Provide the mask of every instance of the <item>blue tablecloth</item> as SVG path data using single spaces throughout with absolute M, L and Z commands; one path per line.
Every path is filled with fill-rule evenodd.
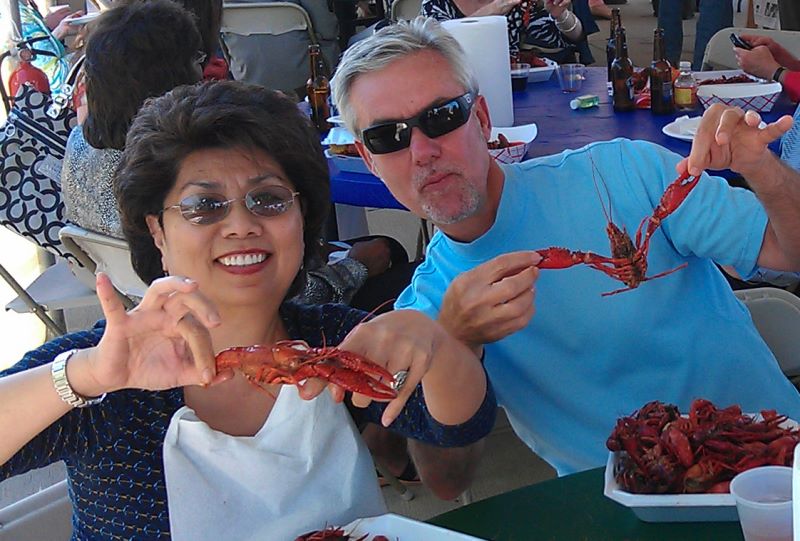
M 607 71 L 605 67 L 590 67 L 582 89 L 577 94 L 596 94 L 600 99 L 600 106 L 583 110 L 571 110 L 568 103 L 577 95 L 561 93 L 555 74 L 548 81 L 529 84 L 525 92 L 514 93 L 515 126 L 535 122 L 538 126 L 538 136 L 531 146 L 526 157 L 536 157 L 558 153 L 566 149 L 579 148 L 592 142 L 622 137 L 651 141 L 682 155 L 688 155 L 692 143 L 670 137 L 662 133 L 662 128 L 679 116 L 687 114 L 693 116 L 702 114 L 702 108 L 693 113 L 680 112 L 673 115 L 655 116 L 648 110 L 638 110 L 626 113 L 615 113 L 606 87 Z M 358 206 L 382 208 L 404 208 L 394 198 L 382 182 L 372 175 L 340 171 L 329 161 L 333 202 Z M 795 106 L 783 94 L 771 112 L 762 114 L 765 121 L 771 122 L 783 114 L 792 114 Z M 731 171 L 721 171 L 721 176 L 732 177 Z

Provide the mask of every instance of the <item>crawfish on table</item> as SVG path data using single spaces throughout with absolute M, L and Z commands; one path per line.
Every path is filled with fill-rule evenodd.
M 359 393 L 376 399 L 393 399 L 398 395 L 391 386 L 394 382 L 394 377 L 385 369 L 361 355 L 334 347 L 311 347 L 307 342 L 300 340 L 282 340 L 271 346 L 258 345 L 243 347 L 234 347 L 223 350 L 216 355 L 216 370 L 236 369 L 242 372 L 249 380 L 258 385 L 281 384 L 292 384 L 297 385 L 304 380 L 311 378 L 320 378 L 337 385 L 348 391 Z
M 634 493 L 705 493 L 728 492 L 730 480 L 738 473 L 758 466 L 771 465 L 791 466 L 794 448 L 800 441 L 800 430 L 782 426 L 788 418 L 771 410 L 762 410 L 760 420 L 743 413 L 738 405 L 719 409 L 708 400 L 698 399 L 692 403 L 688 416 L 682 417 L 675 406 L 654 401 L 647 404 L 632 415 L 620 418 L 607 441 L 607 448 L 618 453 L 615 476 L 622 489 Z
M 323 530 L 312 531 L 297 537 L 294 541 L 388 541 L 387 537 L 380 535 L 378 535 L 368 540 L 369 534 L 366 534 L 356 539 L 346 533 L 342 528 L 332 527 L 328 527 Z
M 591 252 L 575 251 L 560 247 L 552 247 L 536 250 L 542 258 L 536 266 L 542 269 L 563 269 L 582 264 L 586 265 L 624 283 L 627 287 L 604 293 L 603 297 L 634 289 L 644 282 L 665 276 L 683 268 L 687 264 L 650 276 L 646 276 L 648 268 L 647 259 L 651 237 L 665 219 L 678 208 L 697 184 L 700 177 L 692 177 L 686 172 L 680 176 L 667 187 L 653 213 L 642 220 L 635 234 L 635 242 L 631 238 L 625 228 L 620 229 L 611 219 L 611 212 L 603 207 L 607 222 L 606 231 L 611 247 L 611 258 Z

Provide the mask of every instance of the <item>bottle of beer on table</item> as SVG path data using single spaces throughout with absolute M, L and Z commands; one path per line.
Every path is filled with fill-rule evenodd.
M 634 67 L 628 56 L 624 27 L 617 27 L 615 37 L 616 55 L 611 67 L 611 78 L 613 93 L 613 107 L 616 112 L 631 111 L 635 110 L 634 91 Z
M 616 29 L 622 26 L 621 23 L 621 16 L 619 8 L 613 8 L 610 23 L 610 35 L 606 45 L 607 64 L 608 74 L 608 81 L 611 82 L 611 66 L 616 56 L 616 48 L 615 43 L 616 35 Z
M 310 76 L 306 85 L 306 90 L 311 111 L 311 120 L 320 132 L 324 132 L 330 130 L 330 125 L 327 120 L 330 116 L 330 108 L 329 104 L 330 92 L 330 84 L 324 59 L 318 44 L 309 44 Z
M 650 69 L 651 113 L 659 115 L 673 114 L 674 110 L 672 79 L 672 68 L 670 62 L 665 58 L 664 35 L 664 30 L 658 27 L 654 32 L 654 47 L 653 60 Z

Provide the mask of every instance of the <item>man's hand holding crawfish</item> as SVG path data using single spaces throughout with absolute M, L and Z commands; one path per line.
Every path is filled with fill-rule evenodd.
M 760 128 L 761 116 L 753 111 L 745 112 L 738 108 L 715 104 L 706 111 L 697 130 L 689 157 L 678 163 L 678 173 L 688 170 L 692 175 L 700 175 L 704 169 L 720 170 L 729 169 L 742 174 L 765 208 L 769 219 L 758 261 L 759 266 L 782 271 L 796 271 L 800 266 L 800 212 L 800 175 L 783 162 L 767 146 L 779 138 L 792 127 L 792 117 L 785 116 Z
M 421 381 L 427 409 L 440 424 L 451 425 L 461 424 L 472 417 L 484 401 L 486 389 L 485 373 L 478 357 L 462 343 L 454 338 L 439 324 L 420 312 L 413 310 L 396 310 L 376 317 L 355 327 L 340 345 L 340 349 L 360 354 L 396 375 L 405 372 L 405 380 L 399 387 L 397 397 L 388 403 L 381 421 L 384 426 L 391 424 L 400 413 L 417 386 Z M 303 387 L 301 395 L 307 399 L 317 395 L 325 389 L 325 382 L 318 380 L 309 380 Z M 354 392 L 352 402 L 359 407 L 366 407 L 372 399 Z M 337 385 L 328 384 L 335 398 L 341 399 L 343 392 Z
M 161 390 L 187 385 L 216 383 L 225 378 L 216 375 L 213 353 L 208 329 L 219 325 L 219 315 L 209 300 L 199 292 L 195 282 L 174 276 L 156 280 L 148 289 L 141 303 L 128 313 L 116 295 L 107 276 L 99 275 L 97 281 L 97 292 L 107 321 L 104 336 L 97 346 L 78 352 L 69 364 L 69 379 L 76 391 L 85 396 L 94 396 L 127 388 Z
M 443 299 L 438 321 L 455 337 L 467 345 L 479 355 L 483 344 L 494 342 L 507 336 L 526 326 L 534 315 L 535 283 L 540 272 L 535 266 L 542 258 L 534 251 L 521 251 L 504 254 L 459 275 L 448 287 Z

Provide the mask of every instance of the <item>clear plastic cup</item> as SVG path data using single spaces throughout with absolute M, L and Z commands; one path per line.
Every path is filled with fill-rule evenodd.
M 745 541 L 791 541 L 793 536 L 792 519 L 792 468 L 781 466 L 766 466 L 748 470 L 737 475 L 731 482 L 730 491 L 736 502 L 737 510 Z
M 560 87 L 563 92 L 575 92 L 579 91 L 585 78 L 585 73 L 586 67 L 582 64 L 563 64 L 558 66 L 556 71 Z
M 530 69 L 530 64 L 526 63 L 516 63 L 511 65 L 511 75 L 512 91 L 516 92 L 525 91 L 527 86 Z

